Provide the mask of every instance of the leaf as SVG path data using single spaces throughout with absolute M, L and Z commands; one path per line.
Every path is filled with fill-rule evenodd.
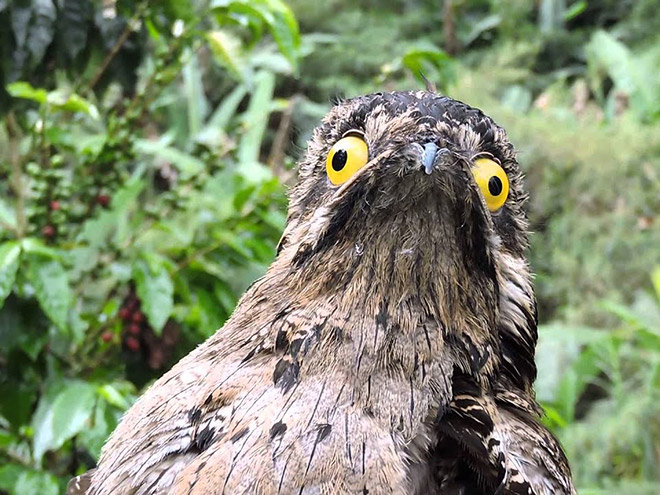
M 657 300 L 660 305 L 660 266 L 658 266 L 652 271 L 651 278 Z
M 466 47 L 470 45 L 480 37 L 483 33 L 496 28 L 501 24 L 502 20 L 501 16 L 497 14 L 491 14 L 481 19 L 473 25 L 468 35 L 463 40 L 463 45 Z
M 53 475 L 46 472 L 31 470 L 25 470 L 19 475 L 12 493 L 23 495 L 57 495 L 61 492 L 57 478 Z
M 569 21 L 577 17 L 585 11 L 588 6 L 588 2 L 585 0 L 581 0 L 576 2 L 566 9 L 563 16 L 565 21 Z
M 11 11 L 11 20 L 13 33 L 17 48 L 21 49 L 25 46 L 28 36 L 28 27 L 31 16 L 31 9 L 28 3 L 26 1 L 24 6 L 14 5 Z
M 46 102 L 48 95 L 47 91 L 41 88 L 35 89 L 30 83 L 22 81 L 18 81 L 13 83 L 8 84 L 6 88 L 8 93 L 13 97 L 25 99 L 37 102 L 41 104 Z
M 0 490 L 3 490 L 9 493 L 16 493 L 14 489 L 16 483 L 21 474 L 26 468 L 20 465 L 16 464 L 5 464 L 0 467 Z
M 230 32 L 221 30 L 217 30 L 206 33 L 206 37 L 207 41 L 216 61 L 225 68 L 238 79 L 243 79 L 244 64 L 241 40 L 234 36 Z
M 0 354 L 7 355 L 12 349 L 19 348 L 28 355 L 33 362 L 48 340 L 48 333 L 41 323 L 42 316 L 23 311 L 25 307 L 17 299 L 11 304 L 6 299 L 0 314 Z M 21 411 L 21 401 L 14 394 L 21 395 L 21 386 L 13 387 L 11 392 L 0 390 L 0 396 L 13 404 L 11 413 L 4 412 L 5 416 Z M 0 411 L 2 408 L 2 401 L 0 401 Z
M 32 0 L 32 11 L 26 44 L 30 52 L 32 64 L 36 64 L 41 61 L 48 46 L 52 43 L 55 28 L 56 10 L 52 0 Z
M 244 165 L 255 163 L 259 161 L 259 155 L 264 133 L 267 125 L 269 114 L 269 104 L 272 99 L 275 83 L 275 77 L 273 73 L 262 71 L 255 75 L 255 89 L 250 100 L 249 106 L 242 119 L 245 130 L 239 146 L 237 154 L 239 163 Z M 250 178 L 249 174 L 246 178 Z
M 180 171 L 184 179 L 191 178 L 205 170 L 205 163 L 195 157 L 168 145 L 162 140 L 157 141 L 137 139 L 134 146 L 137 152 L 160 158 L 170 163 Z
M 208 120 L 205 126 L 195 138 L 199 142 L 212 149 L 220 147 L 228 132 L 230 123 L 235 115 L 239 105 L 247 93 L 246 85 L 240 84 L 225 97 L 221 103 Z
M 429 47 L 413 48 L 408 50 L 401 59 L 401 62 L 419 81 L 424 82 L 424 76 L 428 77 L 433 82 L 443 89 L 455 80 L 455 63 L 452 57 L 442 50 L 432 46 Z
M 141 301 L 143 311 L 156 334 L 160 335 L 163 327 L 173 311 L 173 283 L 162 258 L 152 254 L 144 254 L 142 259 L 137 261 L 133 270 L 133 275 L 138 296 Z
M 237 13 L 258 19 L 266 25 L 280 51 L 287 59 L 296 73 L 300 54 L 300 36 L 298 24 L 292 11 L 282 0 L 213 0 L 210 8 L 226 10 L 230 13 Z
M 40 400 L 32 421 L 35 434 L 33 440 L 33 458 L 39 463 L 45 452 L 57 449 L 63 445 L 65 441 L 73 437 L 87 427 L 96 399 L 96 388 L 93 384 L 76 380 L 69 380 L 62 382 L 53 382 Z
M 258 10 L 263 4 L 264 10 L 260 10 L 275 41 L 283 55 L 289 60 L 293 67 L 295 72 L 297 72 L 300 43 L 300 37 L 298 25 L 295 16 L 290 8 L 282 0 L 263 0 L 252 3 Z
M 186 106 L 188 117 L 188 136 L 195 136 L 200 130 L 209 111 L 209 106 L 205 96 L 202 80 L 202 71 L 197 56 L 193 55 L 190 59 L 184 66 L 182 70 L 183 80 L 183 90 L 186 102 Z
M 120 229 L 125 228 L 129 214 L 136 206 L 136 201 L 140 194 L 146 186 L 145 182 L 134 177 L 125 183 L 123 187 L 114 193 L 111 202 L 110 209 L 102 211 L 96 217 L 92 217 L 84 223 L 80 236 L 80 240 L 89 243 L 90 246 L 100 248 L 106 247 L 109 242 L 113 244 L 118 244 L 120 240 L 119 236 Z
M 92 11 L 92 7 L 91 0 L 64 0 L 61 6 L 60 27 L 58 34 L 61 38 L 64 49 L 69 57 L 73 60 L 85 47 L 87 42 L 88 32 L 88 24 L 91 19 Z
M 222 324 L 226 317 L 222 310 L 223 308 L 218 304 L 218 300 L 207 291 L 202 289 L 197 289 L 194 294 L 194 299 L 197 303 L 189 309 L 187 316 L 187 322 L 192 325 L 196 326 L 198 330 L 198 334 L 205 338 L 213 334 Z M 233 304 L 229 311 L 233 308 Z
M 15 213 L 12 207 L 5 202 L 3 198 L 0 197 L 0 227 L 4 226 L 13 229 L 16 227 L 16 222 Z
M 99 112 L 95 105 L 89 102 L 80 96 L 74 93 L 69 93 L 63 90 L 55 90 L 48 93 L 47 101 L 53 109 L 58 111 L 79 112 L 84 113 L 95 119 L 99 119 Z
M 68 314 L 72 304 L 72 296 L 66 271 L 59 261 L 45 258 L 37 255 L 28 257 L 27 269 L 25 273 L 27 279 L 34 288 L 36 297 L 45 313 L 61 332 L 68 333 Z
M 97 401 L 93 413 L 90 418 L 91 425 L 87 428 L 82 429 L 79 433 L 77 439 L 77 443 L 87 449 L 94 458 L 98 459 L 103 445 L 112 431 L 113 431 L 117 424 L 115 416 L 106 402 L 102 401 Z
M 2 308 L 4 301 L 11 291 L 15 280 L 19 264 L 19 260 L 21 249 L 17 241 L 11 241 L 0 245 L 0 308 Z
M 593 34 L 591 39 L 585 48 L 587 56 L 587 62 L 591 69 L 600 69 L 605 70 L 607 74 L 613 81 L 618 89 L 622 90 L 629 94 L 635 91 L 637 86 L 634 76 L 636 72 L 634 68 L 635 61 L 629 49 L 621 42 L 605 31 L 598 31 Z
M 43 243 L 40 239 L 32 237 L 26 237 L 21 242 L 21 247 L 24 252 L 32 254 L 38 255 L 52 259 L 61 260 L 61 253 L 57 250 L 50 247 Z
M 557 324 L 539 326 L 539 339 L 536 352 L 536 359 L 539 371 L 535 385 L 538 399 L 543 402 L 554 403 L 559 400 L 559 396 L 563 393 L 566 398 L 567 386 L 567 377 L 573 373 L 573 368 L 580 357 L 580 351 L 583 346 L 609 338 L 609 333 L 597 329 L 579 326 L 570 326 Z
M 102 385 L 98 390 L 99 395 L 109 404 L 114 406 L 124 411 L 130 407 L 130 403 L 125 396 L 125 395 L 121 393 L 117 386 L 111 383 Z
M 188 0 L 166 0 L 161 3 L 167 16 L 171 20 L 181 19 L 186 20 L 190 19 L 195 13 L 194 4 Z

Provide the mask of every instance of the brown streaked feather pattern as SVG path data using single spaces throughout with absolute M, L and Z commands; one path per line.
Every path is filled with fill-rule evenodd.
M 559 444 L 541 424 L 532 386 L 535 377 L 536 305 L 525 255 L 527 240 L 522 177 L 506 133 L 479 110 L 430 92 L 373 94 L 344 102 L 335 107 L 318 127 L 300 164 L 300 180 L 291 192 L 288 221 L 275 260 L 264 277 L 246 292 L 227 324 L 160 379 L 131 408 L 105 446 L 97 468 L 69 483 L 69 495 L 196 495 L 207 494 L 306 495 L 317 494 L 542 495 L 574 493 L 568 466 Z M 342 186 L 333 186 L 325 175 L 325 158 L 331 146 L 351 128 L 363 132 L 369 148 L 369 163 Z M 489 212 L 471 173 L 471 161 L 486 154 L 501 163 L 512 185 L 508 202 L 495 215 Z M 420 145 L 432 141 L 441 149 L 430 175 L 421 169 Z

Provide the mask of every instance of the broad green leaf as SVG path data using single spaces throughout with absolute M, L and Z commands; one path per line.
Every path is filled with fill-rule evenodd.
M 585 0 L 579 0 L 574 3 L 565 10 L 564 15 L 564 20 L 569 21 L 575 18 L 584 12 L 588 6 L 588 2 Z
M 85 48 L 89 29 L 88 23 L 91 19 L 92 13 L 92 5 L 91 0 L 63 0 L 63 4 L 61 4 L 60 23 L 60 28 L 58 35 L 62 41 L 63 47 L 67 54 L 71 59 L 75 59 L 80 52 Z
M 536 351 L 536 359 L 539 370 L 537 380 L 535 385 L 538 399 L 543 402 L 556 403 L 561 395 L 564 399 L 568 397 L 567 393 L 575 388 L 568 387 L 572 382 L 566 377 L 570 376 L 577 380 L 573 375 L 573 368 L 580 359 L 582 347 L 611 337 L 608 333 L 601 330 L 588 327 L 554 324 L 539 326 L 539 339 Z
M 68 314 L 72 304 L 72 296 L 66 271 L 59 261 L 49 259 L 36 255 L 28 257 L 27 263 L 26 278 L 34 288 L 36 297 L 45 313 L 61 332 L 68 333 Z
M 32 8 L 32 12 L 26 43 L 30 53 L 32 62 L 35 64 L 41 61 L 47 48 L 51 44 L 55 30 L 56 10 L 53 0 L 34 0 L 31 2 Z
M 18 477 L 16 481 L 13 493 L 20 495 L 58 495 L 60 491 L 58 480 L 53 474 L 47 472 L 32 470 L 24 470 Z
M 8 463 L 0 466 L 0 489 L 12 494 L 15 493 L 14 488 L 19 477 L 26 469 L 24 466 L 18 464 Z
M 13 83 L 8 84 L 6 88 L 8 93 L 13 97 L 25 99 L 37 102 L 41 104 L 47 102 L 48 94 L 46 90 L 40 88 L 36 89 L 30 83 L 22 81 L 18 81 Z
M 86 448 L 95 459 L 98 459 L 102 447 L 104 443 L 117 424 L 117 420 L 111 409 L 107 403 L 103 401 L 97 401 L 89 421 L 91 424 L 87 427 L 81 430 L 77 437 L 78 444 Z
M 13 229 L 16 227 L 16 222 L 15 213 L 13 209 L 4 199 L 0 197 L 0 230 L 2 230 L 3 226 Z
M 207 41 L 216 61 L 223 66 L 238 79 L 243 79 L 244 62 L 243 58 L 241 41 L 229 32 L 221 30 L 217 30 L 206 33 L 206 37 Z
M 300 41 L 300 37 L 298 24 L 294 15 L 290 8 L 282 0 L 263 0 L 252 3 L 255 7 L 260 10 L 278 47 L 283 54 L 291 63 L 295 72 L 297 72 Z
M 17 300 L 11 305 L 6 301 L 0 313 L 0 354 L 7 355 L 12 349 L 19 348 L 23 351 L 34 361 L 48 339 L 48 333 L 41 323 L 41 315 L 36 315 L 24 311 L 21 302 Z M 12 413 L 5 412 L 5 416 L 21 410 L 20 400 L 15 396 L 9 399 L 9 395 L 22 394 L 20 385 L 12 388 L 11 392 L 3 391 L 0 383 L 0 396 L 12 401 Z M 0 410 L 2 410 L 2 401 L 0 401 Z
M 9 431 L 3 428 L 0 428 L 0 451 L 5 450 L 18 440 L 16 436 Z
M 496 28 L 501 24 L 502 20 L 501 16 L 497 14 L 491 14 L 481 19 L 477 22 L 473 24 L 469 33 L 463 40 L 463 45 L 467 47 L 480 37 L 482 33 L 489 31 Z
M 585 48 L 588 64 L 594 69 L 604 69 L 618 88 L 630 94 L 635 91 L 637 85 L 634 76 L 636 72 L 634 68 L 635 61 L 629 49 L 621 42 L 605 31 L 596 31 Z
M 197 289 L 194 295 L 195 304 L 187 311 L 186 319 L 188 323 L 194 325 L 198 328 L 198 332 L 202 337 L 206 338 L 213 334 L 222 324 L 226 317 L 217 299 L 204 289 Z
M 564 24 L 564 2 L 560 2 L 555 0 L 540 0 L 538 19 L 539 30 L 545 33 L 561 28 Z
M 253 18 L 257 18 L 266 25 L 281 53 L 287 58 L 295 72 L 297 71 L 300 52 L 300 36 L 298 24 L 292 11 L 282 0 L 212 0 L 211 9 L 222 9 L 231 13 L 243 14 Z
M 656 266 L 651 275 L 652 283 L 655 291 L 656 299 L 659 305 L 660 303 L 660 266 Z
M 4 301 L 11 291 L 15 280 L 19 264 L 19 260 L 21 249 L 17 241 L 11 241 L 0 245 L 0 308 L 2 308 Z
M 125 227 L 130 212 L 137 207 L 136 201 L 145 186 L 145 182 L 137 178 L 132 178 L 119 190 L 113 196 L 111 202 L 110 209 L 102 211 L 95 217 L 93 217 L 86 221 L 80 235 L 80 240 L 89 243 L 92 247 L 105 248 L 109 242 L 118 243 L 121 241 L 120 237 L 121 229 Z
M 133 273 L 137 294 L 141 301 L 141 307 L 156 334 L 160 334 L 173 309 L 173 283 L 162 258 L 152 255 L 145 255 L 143 259 L 137 261 L 133 269 Z
M 25 237 L 21 242 L 21 247 L 24 252 L 30 254 L 38 255 L 52 259 L 61 260 L 61 253 L 57 250 L 50 247 L 43 243 L 40 239 L 32 237 Z
M 109 383 L 102 386 L 98 389 L 99 395 L 109 404 L 114 406 L 122 410 L 126 410 L 130 407 L 130 403 L 125 396 L 114 384 Z
M 244 84 L 240 84 L 229 93 L 223 100 L 208 120 L 206 124 L 194 139 L 198 142 L 213 150 L 221 149 L 228 142 L 227 135 L 230 125 L 239 105 L 247 93 L 247 88 Z
M 237 109 L 243 99 L 247 93 L 247 87 L 244 85 L 239 85 L 228 95 L 224 99 L 209 119 L 207 123 L 207 127 L 214 127 L 222 130 L 226 132 L 229 130 L 229 125 L 232 119 L 236 114 Z
M 48 93 L 47 99 L 47 103 L 55 110 L 73 112 L 79 112 L 84 113 L 95 119 L 99 119 L 99 112 L 95 105 L 94 105 L 75 93 L 69 93 L 63 90 L 55 90 Z
M 237 165 L 236 171 L 239 174 L 251 183 L 258 183 L 267 181 L 273 178 L 273 172 L 266 166 L 259 162 L 253 161 L 252 162 L 244 161 Z
M 96 400 L 96 387 L 92 384 L 86 382 L 69 380 L 64 382 L 54 382 L 46 390 L 39 403 L 33 418 L 32 423 L 35 433 L 33 440 L 33 457 L 39 463 L 45 452 L 60 448 L 63 443 L 77 434 L 84 428 L 88 427 L 88 423 Z
M 135 150 L 140 153 L 158 157 L 171 163 L 181 172 L 182 178 L 186 179 L 194 176 L 205 170 L 205 163 L 195 157 L 173 147 L 167 145 L 161 141 L 153 141 L 140 139 L 135 141 Z
M 189 20 L 195 13 L 195 3 L 188 0 L 167 0 L 159 2 L 163 7 L 165 12 L 169 19 L 173 20 L 176 19 Z
M 188 118 L 188 136 L 194 136 L 198 134 L 209 111 L 209 106 L 204 93 L 202 78 L 202 71 L 196 55 L 191 55 L 189 61 L 184 66 L 182 70 L 183 80 L 183 88 Z
M 442 88 L 447 86 L 455 80 L 455 63 L 452 57 L 442 50 L 430 44 L 427 46 L 418 47 L 409 49 L 401 59 L 401 63 L 419 80 L 424 82 L 424 77 L 429 78 L 434 83 Z
M 250 100 L 249 106 L 242 119 L 245 130 L 237 152 L 239 164 L 246 166 L 259 162 L 259 157 L 261 145 L 268 120 L 269 114 L 269 104 L 272 99 L 275 83 L 275 77 L 273 73 L 262 71 L 255 75 L 255 89 Z M 252 179 L 250 173 L 244 175 L 248 180 Z

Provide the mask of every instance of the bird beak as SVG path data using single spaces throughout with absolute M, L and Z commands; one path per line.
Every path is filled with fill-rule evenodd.
M 434 168 L 435 160 L 439 150 L 438 146 L 433 142 L 429 142 L 424 144 L 422 154 L 422 163 L 424 170 L 427 175 L 431 174 Z

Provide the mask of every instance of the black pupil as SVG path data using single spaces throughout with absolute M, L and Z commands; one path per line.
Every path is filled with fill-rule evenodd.
M 501 179 L 496 176 L 492 176 L 488 182 L 488 190 L 492 196 L 497 196 L 501 193 L 503 189 L 503 185 Z M 334 166 L 334 159 L 333 161 L 333 168 Z
M 347 160 L 347 150 L 341 149 L 336 151 L 332 159 L 332 166 L 333 170 L 338 172 L 342 170 L 346 164 Z

